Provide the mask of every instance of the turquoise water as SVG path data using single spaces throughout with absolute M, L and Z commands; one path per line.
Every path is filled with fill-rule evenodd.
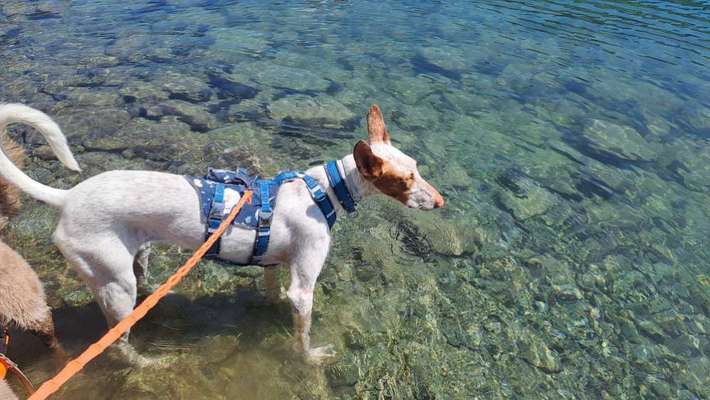
M 50 113 L 63 128 L 85 172 L 79 177 L 62 169 L 35 133 L 15 128 L 12 135 L 32 151 L 27 171 L 43 182 L 66 188 L 104 170 L 124 168 L 199 174 L 208 166 L 246 166 L 268 176 L 283 168 L 301 168 L 346 154 L 364 133 L 364 116 L 371 103 L 380 104 L 396 145 L 419 161 L 422 173 L 447 197 L 447 209 L 429 213 L 409 211 L 384 198 L 365 201 L 358 217 L 338 222 L 334 249 L 318 284 L 313 328 L 314 344 L 334 343 L 340 356 L 325 368 L 309 368 L 291 353 L 289 304 L 268 305 L 263 298 L 261 270 L 206 263 L 136 329 L 131 340 L 143 353 L 167 358 L 166 366 L 136 369 L 109 354 L 96 361 L 56 398 L 77 399 L 146 398 L 361 398 L 365 399 L 642 398 L 710 399 L 710 68 L 710 3 L 703 1 L 596 1 L 380 2 L 366 1 L 278 2 L 197 0 L 30 2 L 4 0 L 0 6 L 0 100 L 26 103 Z M 63 344 L 75 355 L 106 329 L 89 293 L 49 241 L 56 212 L 27 199 L 24 211 L 3 235 L 28 258 L 45 283 Z M 51 376 L 57 369 L 34 339 L 21 337 L 16 357 L 37 383 Z M 159 247 L 151 263 L 151 283 L 160 283 L 188 254 L 176 248 Z

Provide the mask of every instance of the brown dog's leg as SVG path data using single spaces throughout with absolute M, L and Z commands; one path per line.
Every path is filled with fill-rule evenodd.
M 69 358 L 67 354 L 58 340 L 55 334 L 55 330 L 53 320 L 50 313 L 38 328 L 30 331 L 33 334 L 39 338 L 48 348 L 52 350 L 56 358 L 63 362 Z

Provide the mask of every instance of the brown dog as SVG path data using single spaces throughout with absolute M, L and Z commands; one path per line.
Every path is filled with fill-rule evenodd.
M 49 347 L 54 350 L 60 347 L 54 333 L 54 326 L 50 309 L 46 303 L 44 290 L 36 274 L 21 256 L 0 240 L 0 292 L 2 296 L 0 300 L 0 324 L 7 326 L 11 324 L 18 328 L 36 334 Z
M 64 353 L 55 335 L 51 312 L 46 302 L 45 294 L 41 283 L 37 275 L 21 256 L 0 240 L 0 307 L 0 327 L 6 327 L 10 325 L 37 335 L 43 342 L 59 356 L 65 358 Z M 4 228 L 9 218 L 18 212 L 20 204 L 20 192 L 15 188 L 0 178 L 0 230 Z M 2 147 L 8 156 L 16 163 L 24 163 L 24 153 L 18 145 L 3 136 Z M 0 380 L 0 400 L 17 399 L 5 381 Z
M 12 323 L 19 328 L 37 334 L 51 349 L 57 349 L 59 345 L 54 334 L 54 326 L 50 310 L 46 302 L 44 290 L 40 281 L 36 274 L 20 255 L 14 251 L 0 240 L 0 291 L 3 295 L 0 299 L 0 324 L 6 326 Z M 0 178 L 0 229 L 4 228 L 9 217 L 16 214 L 20 205 L 20 192 L 14 187 L 8 184 Z M 24 154 L 21 148 L 9 139 L 3 139 L 2 145 L 8 156 L 16 163 L 22 163 L 24 159 Z

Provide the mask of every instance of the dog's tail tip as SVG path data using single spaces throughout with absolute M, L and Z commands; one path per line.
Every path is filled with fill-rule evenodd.
M 67 168 L 73 171 L 78 172 L 82 172 L 82 169 L 74 158 L 73 155 L 70 159 L 64 160 L 60 160 Z
M 81 170 L 69 147 L 66 138 L 59 127 L 51 118 L 41 111 L 21 104 L 0 104 L 0 136 L 4 133 L 5 127 L 14 123 L 22 123 L 33 127 L 46 139 L 58 159 L 68 168 L 75 171 Z M 0 148 L 0 175 L 7 181 L 35 198 L 58 208 L 63 206 L 67 191 L 53 188 L 36 181 L 25 174 L 6 156 Z

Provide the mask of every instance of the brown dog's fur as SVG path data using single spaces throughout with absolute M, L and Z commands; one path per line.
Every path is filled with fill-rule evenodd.
M 62 352 L 54 333 L 54 326 L 50 309 L 47 304 L 45 294 L 41 283 L 37 275 L 22 257 L 0 240 L 0 323 L 6 326 L 11 324 L 19 328 L 35 334 L 50 348 Z M 0 178 L 0 230 L 6 225 L 9 217 L 17 213 L 20 205 L 20 192 L 15 188 Z M 17 144 L 3 136 L 2 147 L 11 160 L 18 165 L 24 164 L 24 152 Z
M 20 191 L 15 187 L 6 182 L 0 177 L 0 231 L 7 223 L 8 219 L 19 211 L 20 203 Z M 24 165 L 24 153 L 21 147 L 0 132 L 0 140 L 2 140 L 2 148 L 11 160 L 19 166 Z

